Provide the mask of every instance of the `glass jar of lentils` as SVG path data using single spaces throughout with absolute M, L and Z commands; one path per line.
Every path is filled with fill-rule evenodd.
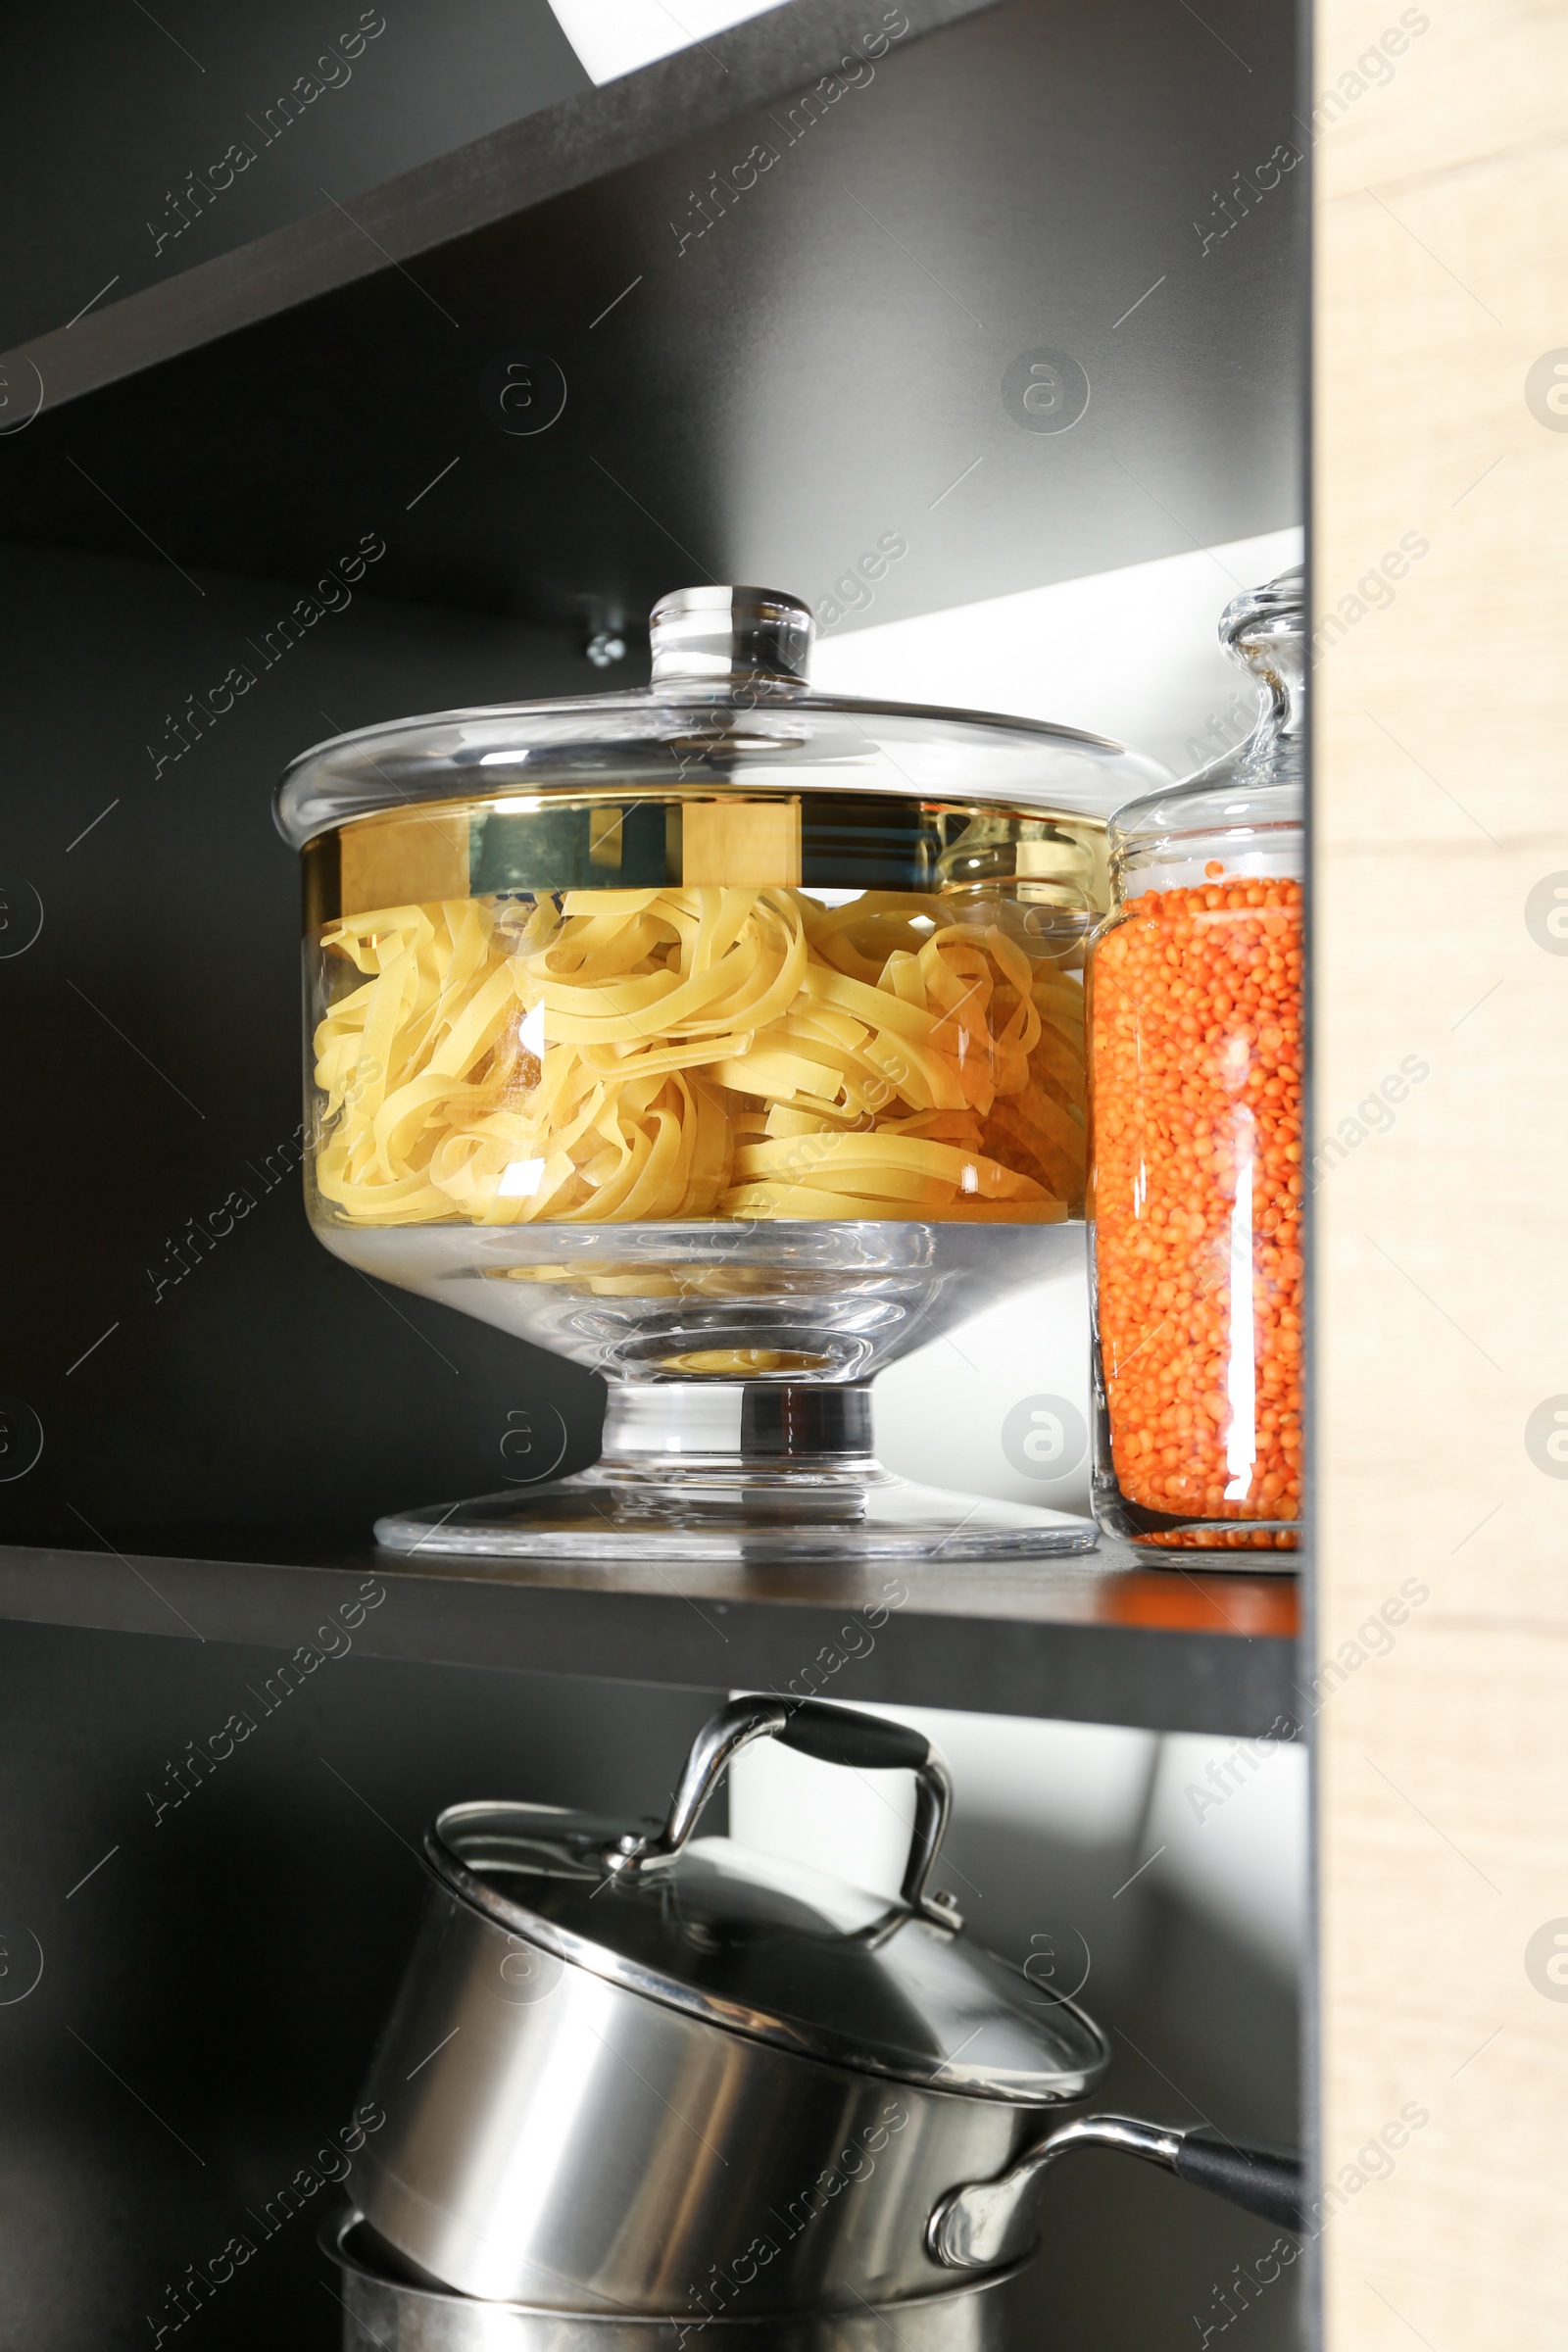
M 1095 1509 L 1102 1527 L 1153 1551 L 1293 1551 L 1299 1542 L 1303 1472 L 1303 830 L 1302 688 L 1306 650 L 1301 574 L 1294 571 L 1235 600 L 1221 619 L 1221 642 L 1258 680 L 1265 699 L 1257 728 L 1243 746 L 1183 784 L 1121 809 L 1110 830 L 1114 906 L 1090 956 L 1088 1008 L 1096 1406 Z

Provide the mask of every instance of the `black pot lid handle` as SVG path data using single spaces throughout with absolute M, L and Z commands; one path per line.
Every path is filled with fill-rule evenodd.
M 916 1777 L 916 1801 L 912 1839 L 901 1889 L 902 1902 L 943 1926 L 957 1932 L 963 1924 L 953 1897 L 925 1891 L 951 1812 L 951 1777 L 941 1751 L 921 1734 L 906 1724 L 816 1701 L 746 1696 L 732 1701 L 709 1720 L 692 1744 L 662 1829 L 653 1836 L 625 1836 L 605 1851 L 605 1867 L 619 1878 L 670 1861 L 687 1842 L 733 1757 L 756 1740 L 771 1737 L 799 1752 L 855 1770 L 908 1770 Z

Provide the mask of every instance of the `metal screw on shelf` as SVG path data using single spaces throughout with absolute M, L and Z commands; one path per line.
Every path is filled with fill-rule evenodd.
M 586 648 L 586 657 L 594 666 L 602 668 L 610 666 L 621 661 L 626 653 L 625 640 L 618 634 L 602 630 L 591 637 Z

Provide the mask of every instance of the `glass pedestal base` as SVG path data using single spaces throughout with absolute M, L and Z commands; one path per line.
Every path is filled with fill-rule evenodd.
M 376 1522 L 376 1541 L 401 1554 L 638 1561 L 977 1561 L 1090 1552 L 1097 1542 L 1093 1523 L 1074 1515 L 924 1487 L 884 1470 L 871 1451 L 870 1389 L 865 1386 L 773 1382 L 612 1383 L 601 1459 L 587 1471 L 528 1490 L 389 1515 Z

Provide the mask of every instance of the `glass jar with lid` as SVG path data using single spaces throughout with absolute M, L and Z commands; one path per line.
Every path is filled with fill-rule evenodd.
M 1095 1511 L 1102 1527 L 1151 1548 L 1292 1551 L 1298 1545 L 1302 1501 L 1303 1201 L 1303 685 L 1306 656 L 1302 575 L 1296 570 L 1233 601 L 1220 622 L 1221 642 L 1263 687 L 1262 716 L 1247 743 L 1181 785 L 1118 810 L 1109 832 L 1115 907 L 1091 949 L 1089 988 L 1096 1422 Z
M 874 1462 L 867 1383 L 880 1366 L 1066 1261 L 1081 1235 L 1086 1156 L 1082 970 L 1085 938 L 1107 906 L 1107 811 L 1159 770 L 1100 738 L 1034 722 L 818 696 L 807 684 L 810 616 L 789 596 L 725 586 L 677 592 L 655 610 L 648 690 L 406 719 L 337 738 L 296 760 L 278 788 L 277 820 L 305 865 L 308 1212 L 319 1240 L 346 1262 L 592 1366 L 611 1383 L 604 1456 L 588 1473 L 473 1503 L 393 1513 L 376 1530 L 392 1547 L 493 1553 L 969 1557 L 1088 1546 L 1088 1521 L 910 1486 Z

